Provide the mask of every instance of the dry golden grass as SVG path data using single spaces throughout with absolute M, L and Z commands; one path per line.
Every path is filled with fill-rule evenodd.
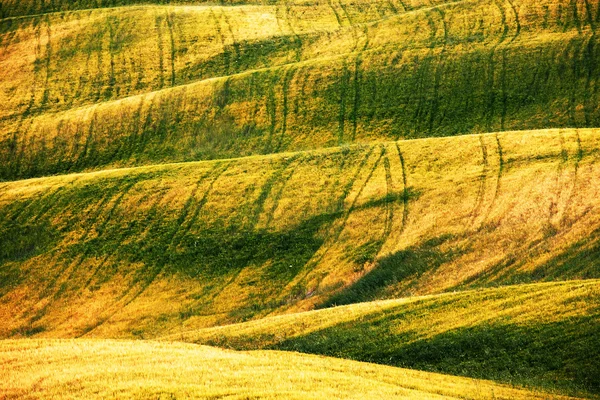
M 561 396 L 513 388 L 486 381 L 409 370 L 331 358 L 275 351 L 237 352 L 188 344 L 139 341 L 84 340 L 0 340 L 0 364 L 2 368 L 0 395 L 4 398 L 36 399 L 111 398 L 127 399 L 166 398 L 216 398 L 241 399 L 251 398 L 280 399 L 456 399 L 567 399 Z

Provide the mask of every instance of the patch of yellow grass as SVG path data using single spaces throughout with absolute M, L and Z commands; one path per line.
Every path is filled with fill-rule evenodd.
M 61 399 L 84 398 L 219 398 L 310 399 L 379 399 L 383 398 L 412 399 L 567 399 L 561 396 L 512 388 L 487 381 L 416 371 L 332 358 L 273 351 L 237 352 L 186 344 L 137 341 L 86 340 L 0 340 L 0 363 L 1 369 L 0 396 L 28 399 L 45 398 Z

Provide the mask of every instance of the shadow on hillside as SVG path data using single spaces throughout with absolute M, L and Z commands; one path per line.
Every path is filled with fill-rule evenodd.
M 530 273 L 528 278 L 532 281 L 547 280 L 584 279 L 600 278 L 600 228 L 597 228 L 593 233 L 572 245 L 559 255 L 538 267 Z
M 355 283 L 334 295 L 319 306 L 321 308 L 333 306 L 374 300 L 385 296 L 386 289 L 399 283 L 409 286 L 423 274 L 436 269 L 443 264 L 451 261 L 462 254 L 461 249 L 453 249 L 449 251 L 441 251 L 441 247 L 456 238 L 452 235 L 446 234 L 429 240 L 423 243 L 392 254 L 377 261 L 377 265 Z
M 572 318 L 563 321 L 530 325 L 521 325 L 497 322 L 456 329 L 427 338 L 418 338 L 413 332 L 395 333 L 396 320 L 407 318 L 424 318 L 420 313 L 400 311 L 389 316 L 381 315 L 361 321 L 352 321 L 268 346 L 273 349 L 325 355 L 408 368 L 485 379 L 491 379 L 510 384 L 564 391 L 575 394 L 600 393 L 599 348 L 597 344 L 600 340 L 600 328 L 597 315 Z
M 30 223 L 22 224 L 18 224 L 12 221 L 8 221 L 4 224 L 0 224 L 0 298 L 4 296 L 22 281 L 21 271 L 18 263 L 36 256 L 40 254 L 53 246 L 58 239 L 58 234 L 55 228 L 46 220 L 40 220 Z
M 549 250 L 547 246 L 539 248 L 525 248 L 520 252 L 507 257 L 502 261 L 466 281 L 455 289 L 475 288 L 484 285 L 499 284 L 503 285 L 550 281 L 558 281 L 574 279 L 591 279 L 600 278 L 600 226 L 590 234 L 568 247 L 559 254 L 531 270 L 520 270 L 526 263 L 542 255 Z

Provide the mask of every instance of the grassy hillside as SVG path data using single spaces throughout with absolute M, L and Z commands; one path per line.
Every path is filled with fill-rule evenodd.
M 559 127 L 593 127 L 599 124 L 597 72 L 598 59 L 596 26 L 600 21 L 600 6 L 595 1 L 470 1 L 430 4 L 416 0 L 409 2 L 297 2 L 229 7 L 148 6 L 90 10 L 2 20 L 2 68 L 0 112 L 0 179 L 13 179 L 97 168 L 219 158 L 308 149 L 347 143 L 501 130 Z M 255 19 L 265 20 L 256 29 Z
M 548 130 L 408 141 L 261 157 L 136 168 L 10 182 L 0 185 L 1 294 L 2 336 L 46 336 L 153 337 L 175 328 L 203 327 L 261 317 L 269 313 L 309 309 L 318 306 L 515 283 L 600 277 L 598 268 L 599 192 L 597 156 L 600 147 L 597 130 Z
M 600 0 L 0 0 L 0 372 L 0 398 L 107 398 L 398 398 L 549 399 L 563 394 L 600 399 L 600 71 Z
M 373 23 L 406 13 L 404 9 L 397 10 L 391 2 L 372 2 L 360 1 L 341 6 L 322 1 L 308 4 L 301 2 L 267 6 L 247 5 L 233 7 L 215 6 L 144 6 L 101 9 L 2 20 L 4 65 L 11 74 L 3 79 L 6 95 L 1 116 L 5 118 L 66 110 L 83 105 L 121 98 L 214 77 L 221 77 L 250 70 L 293 63 L 318 57 L 333 56 L 351 51 L 355 45 L 355 28 L 348 21 L 366 28 Z M 419 10 L 425 6 L 421 0 L 413 0 L 404 4 L 407 10 Z M 348 16 L 341 21 L 340 13 Z
M 225 5 L 244 5 L 248 4 L 259 5 L 274 5 L 278 0 L 221 0 L 217 2 L 205 0 L 0 0 L 0 18 L 14 18 L 65 11 L 83 10 L 99 8 L 111 8 L 136 5 L 205 5 L 212 6 L 216 4 Z
M 351 361 L 281 352 L 235 352 L 194 345 L 135 341 L 47 340 L 0 341 L 0 362 L 6 374 L 0 385 L 0 396 L 27 398 L 122 398 L 219 398 L 240 399 L 244 398 L 287 399 L 378 399 L 384 398 L 407 399 L 567 399 L 560 396 L 511 388 L 490 382 L 394 368 Z
M 4 65 L 9 73 L 2 82 L 6 90 L 1 116 L 5 118 L 67 110 L 78 106 L 116 99 L 218 76 L 224 76 L 250 70 L 300 61 L 315 55 L 315 41 L 342 29 L 331 6 L 326 2 L 309 5 L 301 3 L 277 6 L 246 5 L 233 7 L 213 6 L 149 6 L 123 7 L 54 14 L 2 21 Z M 367 12 L 357 13 L 356 5 L 345 9 L 356 16 L 356 23 L 364 23 L 383 18 L 387 14 L 391 15 L 390 2 L 361 2 L 356 3 Z M 329 47 L 345 45 L 340 31 Z M 424 5 L 415 0 L 406 6 L 417 10 Z M 325 49 L 327 54 L 331 54 L 331 49 Z
M 316 311 L 272 317 L 245 323 L 173 334 L 167 338 L 240 349 L 277 349 L 313 353 L 430 371 L 488 379 L 520 385 L 600 394 L 599 350 L 597 344 L 600 340 L 600 280 L 525 285 L 356 304 Z

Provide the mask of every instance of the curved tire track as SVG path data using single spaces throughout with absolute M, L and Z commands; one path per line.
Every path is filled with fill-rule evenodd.
M 167 261 L 168 252 L 177 246 L 181 238 L 190 230 L 207 200 L 208 195 L 215 183 L 224 172 L 228 169 L 232 163 L 231 161 L 222 167 L 223 162 L 217 162 L 213 168 L 208 172 L 202 175 L 195 188 L 191 193 L 186 202 L 178 219 L 181 223 L 176 224 L 176 228 L 171 234 L 171 240 L 168 245 L 166 250 L 154 271 L 152 271 L 148 280 L 144 281 L 135 293 L 121 305 L 118 304 L 130 294 L 135 288 L 135 284 L 133 284 L 118 298 L 105 316 L 99 318 L 97 322 L 80 336 L 84 336 L 92 332 L 109 320 L 120 311 L 124 309 L 146 291 L 146 290 L 156 279 L 162 272 Z M 192 206 L 193 199 L 197 194 L 200 182 L 212 175 L 210 184 L 200 200 L 196 205 L 194 212 L 185 227 L 183 226 Z M 157 224 L 155 219 L 153 225 Z M 180 229 L 182 226 L 184 231 Z
M 407 174 L 405 160 L 403 154 L 397 141 L 395 143 L 397 152 L 401 166 L 403 185 L 403 214 L 401 224 L 399 231 L 399 236 L 405 231 L 407 224 L 409 213 L 409 194 L 407 180 Z

